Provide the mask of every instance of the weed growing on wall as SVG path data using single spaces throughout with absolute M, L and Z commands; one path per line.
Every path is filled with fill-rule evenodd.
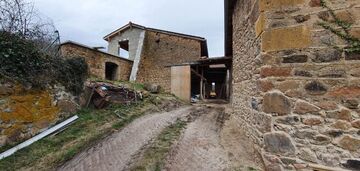
M 79 94 L 81 92 L 87 73 L 87 65 L 84 59 L 79 57 L 77 58 L 67 59 L 56 57 L 46 55 L 38 49 L 36 45 L 31 41 L 14 34 L 6 32 L 0 32 L 0 74 L 4 77 L 15 80 L 27 87 L 42 88 L 48 87 L 47 86 L 59 83 L 65 86 L 68 90 L 75 94 Z
M 343 51 L 347 53 L 353 53 L 360 54 L 360 40 L 357 38 L 351 35 L 349 31 L 352 27 L 352 24 L 348 22 L 344 21 L 343 21 L 337 17 L 333 9 L 330 8 L 327 4 L 325 0 L 321 0 L 321 5 L 322 7 L 327 9 L 330 15 L 333 19 L 333 21 L 325 21 L 319 22 L 319 25 L 323 27 L 325 29 L 331 31 L 331 32 L 347 42 L 347 46 L 343 48 L 339 47 L 340 46 L 328 44 L 329 45 L 339 50 Z

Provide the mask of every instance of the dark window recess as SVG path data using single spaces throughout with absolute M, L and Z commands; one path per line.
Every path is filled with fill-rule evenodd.
M 119 42 L 119 49 L 118 53 L 119 53 L 118 55 L 125 58 L 129 58 L 129 41 L 127 40 L 125 41 L 123 41 Z

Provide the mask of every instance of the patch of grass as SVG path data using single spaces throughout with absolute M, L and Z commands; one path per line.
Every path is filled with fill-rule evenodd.
M 85 109 L 80 110 L 77 114 L 80 117 L 77 121 L 62 132 L 54 136 L 49 136 L 35 143 L 30 146 L 19 151 L 13 155 L 0 161 L 0 171 L 27 170 L 54 170 L 65 162 L 71 159 L 80 152 L 94 145 L 101 140 L 112 133 L 122 128 L 137 118 L 143 115 L 150 110 L 161 110 L 147 98 L 143 101 L 129 106 L 110 106 L 109 108 L 101 110 Z
M 164 167 L 164 163 L 163 163 L 173 144 L 180 136 L 181 135 L 181 131 L 185 128 L 187 124 L 186 122 L 181 120 L 176 120 L 178 121 L 174 124 L 164 129 L 161 133 L 156 139 L 145 151 L 140 160 L 135 163 L 130 170 L 135 171 L 159 171 Z

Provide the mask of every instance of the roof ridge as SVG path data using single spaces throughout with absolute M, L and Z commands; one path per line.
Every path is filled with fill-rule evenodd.
M 152 31 L 159 32 L 166 34 L 168 34 L 176 36 L 183 37 L 191 39 L 193 39 L 201 41 L 205 41 L 207 40 L 203 37 L 187 34 L 176 32 L 159 29 L 148 27 L 138 24 L 134 23 L 130 21 L 129 23 L 112 32 L 104 37 L 104 40 L 107 40 L 116 34 L 122 31 L 132 27 L 135 27 L 140 29 Z

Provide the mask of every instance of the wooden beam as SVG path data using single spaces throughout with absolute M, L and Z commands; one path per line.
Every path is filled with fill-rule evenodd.
M 207 81 L 207 79 L 198 73 L 193 69 L 191 69 L 191 73 L 192 72 L 199 77 L 204 80 Z

